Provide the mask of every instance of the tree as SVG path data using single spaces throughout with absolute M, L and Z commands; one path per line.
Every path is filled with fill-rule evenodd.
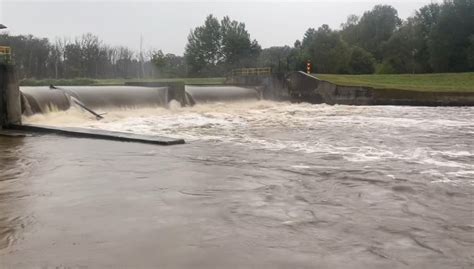
M 82 65 L 82 53 L 80 44 L 77 41 L 73 43 L 67 43 L 64 48 L 64 58 L 65 72 L 65 76 L 66 78 L 70 78 L 83 77 L 85 72 Z
M 196 28 L 188 35 L 188 42 L 185 49 L 185 56 L 189 66 L 190 66 L 190 74 L 203 75 L 208 74 L 215 69 L 215 68 L 222 59 L 221 52 L 221 33 L 219 21 L 210 14 L 206 19 L 204 25 Z
M 350 44 L 358 46 L 371 53 L 379 61 L 381 61 L 383 57 L 382 47 L 381 46 L 383 42 L 388 40 L 401 24 L 401 20 L 398 16 L 397 10 L 391 6 L 387 5 L 377 5 L 370 11 L 364 13 L 360 20 L 355 16 L 350 16 L 347 23 L 343 25 L 342 37 Z
M 185 49 L 185 57 L 190 69 L 189 72 L 194 75 L 222 75 L 233 68 L 254 66 L 256 63 L 256 59 L 261 50 L 260 46 L 256 40 L 251 40 L 244 23 L 233 21 L 228 17 L 224 17 L 220 23 L 214 16 L 210 15 L 206 18 L 204 25 L 196 28 L 188 35 L 188 42 Z
M 341 36 L 347 43 L 351 44 L 355 44 L 359 41 L 358 38 L 358 26 L 360 19 L 360 17 L 356 15 L 353 14 L 348 16 L 346 22 L 342 24 L 341 25 L 342 30 L 341 31 Z
M 349 62 L 349 72 L 352 74 L 370 74 L 374 73 L 375 69 L 375 59 L 370 53 L 359 47 L 355 47 L 353 48 L 352 49 L 351 54 Z
M 225 16 L 221 22 L 221 28 L 222 42 L 221 52 L 224 64 L 226 65 L 227 69 L 247 66 L 251 64 L 261 51 L 261 49 L 256 40 L 251 41 L 250 36 L 245 27 L 246 24 L 235 21 L 231 21 L 229 17 Z
M 129 49 L 130 48 L 123 47 L 119 47 L 115 49 L 117 50 L 116 72 L 117 76 L 121 78 L 126 78 L 137 77 L 138 75 L 138 69 L 134 70 L 134 63 L 136 63 L 138 68 L 138 62 L 134 57 L 134 52 Z
M 468 48 L 467 52 L 468 56 L 468 60 L 470 68 L 474 70 L 474 35 L 471 35 L 469 39 L 470 41 L 470 46 Z
M 432 72 L 432 68 L 430 62 L 430 55 L 429 46 L 430 34 L 433 29 L 437 23 L 439 19 L 439 15 L 442 7 L 434 2 L 419 9 L 413 19 L 415 29 L 414 38 L 418 39 L 417 42 L 417 46 L 415 56 L 418 68 L 418 71 L 422 73 L 427 72 Z
M 346 42 L 342 40 L 339 33 L 330 29 L 328 25 L 323 25 L 317 30 L 311 28 L 306 31 L 302 44 L 302 57 L 312 62 L 314 71 L 320 73 L 348 73 L 348 66 L 350 55 L 350 49 Z
M 169 53 L 165 55 L 166 67 L 166 75 L 170 77 L 182 77 L 186 76 L 186 65 L 184 57 Z
M 164 53 L 161 51 L 163 50 L 160 50 L 152 52 L 152 56 L 151 60 L 155 66 L 158 70 L 162 70 L 166 65 L 166 59 Z
M 453 72 L 470 71 L 474 70 L 470 65 L 469 60 L 468 49 L 471 44 L 470 36 L 474 34 L 474 2 L 471 0 L 453 0 L 451 1 L 445 1 L 441 7 L 437 22 L 433 25 L 429 34 L 428 46 L 430 55 L 430 64 L 435 72 Z
M 420 49 L 422 49 L 422 41 L 417 34 L 417 29 L 415 26 L 415 21 L 410 17 L 403 25 L 400 29 L 396 31 L 388 41 L 382 44 L 383 56 L 383 61 L 380 72 L 383 73 L 414 73 L 421 68 L 419 68 L 417 62 L 417 54 Z

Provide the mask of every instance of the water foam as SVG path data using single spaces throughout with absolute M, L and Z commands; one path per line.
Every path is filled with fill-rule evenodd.
M 458 169 L 460 173 L 473 170 L 472 159 L 474 155 L 471 145 L 474 141 L 469 133 L 474 129 L 474 123 L 470 120 L 474 114 L 474 108 L 460 109 L 448 108 L 397 107 L 389 106 L 385 107 L 339 106 L 283 103 L 268 101 L 202 104 L 191 107 L 181 107 L 176 103 L 169 104 L 169 108 L 157 107 L 130 109 L 103 110 L 107 113 L 104 120 L 98 121 L 77 109 L 34 116 L 25 118 L 25 122 L 58 126 L 94 128 L 116 131 L 123 131 L 151 135 L 162 135 L 183 138 L 189 142 L 206 140 L 216 143 L 231 143 L 262 150 L 291 152 L 316 156 L 339 156 L 341 160 L 360 165 L 373 163 L 396 162 L 419 164 L 428 167 L 441 167 L 448 169 L 441 174 L 448 179 L 459 177 L 451 169 Z

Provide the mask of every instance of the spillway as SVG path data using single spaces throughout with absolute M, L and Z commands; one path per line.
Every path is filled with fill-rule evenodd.
M 251 88 L 247 88 L 234 86 L 204 86 L 186 85 L 185 90 L 187 95 L 191 100 L 192 103 L 205 103 L 216 102 L 231 101 L 254 100 L 258 100 L 260 95 L 257 90 Z
M 70 96 L 75 98 L 81 102 L 86 106 L 90 108 L 133 107 L 147 107 L 166 106 L 167 103 L 168 87 L 146 87 L 124 86 L 67 86 L 59 88 L 64 90 L 54 89 L 47 87 L 19 87 L 23 97 L 23 113 L 28 114 L 45 113 L 52 110 L 66 110 L 70 108 L 71 104 Z
M 62 111 L 67 110 L 72 106 L 71 97 L 76 99 L 87 107 L 92 109 L 111 108 L 132 108 L 155 107 L 165 107 L 172 98 L 173 94 L 169 94 L 169 87 L 118 86 L 65 86 L 58 89 L 51 89 L 48 87 L 19 87 L 22 94 L 22 110 L 25 115 L 29 115 L 54 111 Z M 247 100 L 251 101 L 260 99 L 260 95 L 257 89 L 233 86 L 202 86 L 186 85 L 184 88 L 186 97 L 183 103 L 189 105 L 207 103 L 240 101 Z
M 20 87 L 22 97 L 22 101 L 23 113 L 28 115 L 40 113 L 47 113 L 48 111 L 59 110 L 66 110 L 70 108 L 70 102 L 67 96 L 62 92 L 58 90 L 51 90 L 47 87 Z

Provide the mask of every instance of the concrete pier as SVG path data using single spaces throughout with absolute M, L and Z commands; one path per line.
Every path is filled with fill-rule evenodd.
M 11 124 L 21 124 L 21 101 L 18 83 L 17 82 L 13 66 L 4 63 L 0 63 L 0 129 Z

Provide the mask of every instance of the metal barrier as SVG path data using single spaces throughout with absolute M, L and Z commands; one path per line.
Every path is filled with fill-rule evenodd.
M 264 68 L 246 68 L 236 69 L 232 70 L 232 76 L 260 76 L 271 75 L 271 69 L 270 67 L 266 67 Z
M 4 46 L 0 46 L 0 62 L 8 63 L 11 62 L 11 48 L 9 47 Z

